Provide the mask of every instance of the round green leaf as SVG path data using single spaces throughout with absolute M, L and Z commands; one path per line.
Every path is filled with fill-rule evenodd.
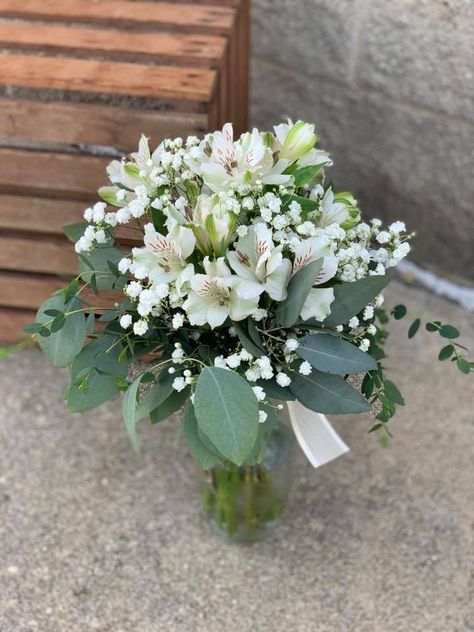
M 439 353 L 438 358 L 441 362 L 450 358 L 454 350 L 454 349 L 453 345 L 449 344 L 442 348 Z
M 452 339 L 458 338 L 460 335 L 460 333 L 458 329 L 451 325 L 442 325 L 442 326 L 439 331 L 440 335 L 445 338 Z
M 233 371 L 212 367 L 206 367 L 200 374 L 195 392 L 194 407 L 195 413 L 199 427 L 207 435 L 218 451 L 235 464 L 241 465 L 252 449 L 257 439 L 259 410 L 258 402 L 254 393 L 245 379 Z
M 323 372 L 342 375 L 348 374 L 363 373 L 377 369 L 376 361 L 368 354 L 362 351 L 352 344 L 341 339 L 336 336 L 321 333 L 308 336 L 299 340 L 299 345 L 296 352 L 300 357 L 309 362 L 311 366 Z
M 316 412 L 327 414 L 362 413 L 370 410 L 370 405 L 364 397 L 350 386 L 342 377 L 313 370 L 309 376 L 305 376 L 298 373 L 293 373 L 290 388 L 300 402 L 306 407 Z
M 58 330 L 54 327 L 54 331 L 46 337 L 39 335 L 37 339 L 40 346 L 45 355 L 54 366 L 62 368 L 68 366 L 72 361 L 80 352 L 83 346 L 86 335 L 85 317 L 83 312 L 79 312 L 66 316 L 63 326 Z M 81 304 L 77 299 L 73 299 L 66 305 L 60 296 L 58 295 L 52 297 L 42 304 L 39 309 L 36 316 L 36 322 L 43 324 L 48 323 L 52 324 L 52 317 L 47 315 L 45 312 L 53 309 L 62 312 L 71 312 L 81 308 Z

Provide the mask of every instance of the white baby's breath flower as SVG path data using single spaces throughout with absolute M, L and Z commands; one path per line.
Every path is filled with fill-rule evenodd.
M 231 355 L 226 358 L 226 363 L 230 368 L 234 369 L 240 366 L 242 360 L 240 354 L 235 353 Z
M 299 344 L 298 340 L 294 338 L 288 338 L 285 343 L 284 347 L 284 351 L 287 353 L 294 351 L 298 348 Z
M 376 240 L 381 244 L 385 244 L 389 242 L 390 240 L 390 234 L 386 231 L 380 231 L 376 237 Z
M 172 319 L 172 323 L 173 329 L 177 330 L 177 329 L 181 328 L 184 324 L 184 320 L 185 320 L 184 314 L 180 313 L 176 313 L 173 317 Z
M 123 329 L 126 329 L 130 327 L 132 323 L 132 316 L 129 314 L 126 314 L 122 315 L 119 321 L 120 325 Z
M 370 340 L 366 338 L 362 339 L 359 345 L 359 349 L 360 349 L 365 352 L 367 352 L 370 346 Z
M 266 394 L 262 387 L 258 386 L 253 386 L 252 389 L 258 401 L 264 401 L 266 397 Z
M 118 266 L 120 273 L 125 274 L 127 273 L 130 268 L 132 264 L 132 262 L 130 258 L 124 257 L 119 261 Z
M 100 229 L 101 230 L 96 231 L 95 235 L 95 239 L 97 243 L 101 244 L 106 243 L 107 239 L 106 234 L 104 230 Z
M 372 324 L 367 328 L 367 333 L 370 335 L 375 335 L 377 331 L 376 325 Z
M 236 232 L 239 237 L 244 237 L 247 235 L 248 231 L 248 227 L 245 225 L 241 225 L 237 228 Z
M 400 221 L 397 221 L 391 224 L 390 224 L 389 228 L 390 232 L 397 234 L 397 235 L 401 233 L 406 231 L 406 226 L 404 222 Z
M 228 369 L 227 364 L 225 359 L 221 354 L 214 359 L 214 366 L 219 368 Z
M 134 333 L 139 336 L 141 336 L 145 334 L 148 330 L 148 324 L 146 320 L 142 319 L 134 323 L 133 328 Z
M 349 327 L 354 328 L 358 327 L 359 325 L 359 319 L 355 316 L 348 321 L 348 323 Z
M 309 362 L 305 361 L 303 362 L 302 362 L 299 368 L 299 373 L 306 376 L 311 374 L 312 368 Z
M 374 308 L 371 306 L 367 306 L 364 310 L 363 316 L 363 320 L 368 321 L 366 320 L 371 320 L 374 316 Z
M 251 354 L 247 351 L 248 350 L 242 349 L 239 354 L 242 361 L 251 361 L 253 358 L 252 354 Z
M 176 347 L 174 351 L 173 351 L 171 355 L 172 361 L 176 364 L 181 364 L 183 363 L 183 359 L 185 354 L 183 349 L 180 347 Z
M 182 377 L 178 377 L 174 379 L 172 384 L 172 388 L 177 391 L 180 392 L 186 388 L 186 379 Z
M 268 416 L 268 415 L 265 411 L 261 411 L 260 409 L 259 414 L 259 423 L 264 423 L 266 420 Z
M 125 293 L 131 298 L 137 298 L 142 291 L 143 287 L 139 282 L 135 281 L 131 281 L 127 286 L 125 290 Z
M 84 212 L 84 219 L 88 222 L 92 222 L 94 213 L 93 209 L 89 207 Z
M 289 386 L 291 382 L 291 378 L 286 374 L 282 372 L 279 372 L 276 376 L 276 380 L 279 385 L 283 387 Z

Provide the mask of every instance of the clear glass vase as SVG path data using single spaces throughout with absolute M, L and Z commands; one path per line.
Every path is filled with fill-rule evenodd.
M 292 481 L 292 457 L 294 441 L 293 433 L 282 419 L 275 426 L 266 443 L 262 460 L 259 464 L 239 466 L 228 463 L 219 465 L 207 471 L 203 495 L 203 503 L 209 522 L 215 531 L 229 541 L 244 543 L 250 543 L 262 540 L 270 534 L 278 523 L 285 508 Z M 280 417 L 285 417 L 286 409 Z

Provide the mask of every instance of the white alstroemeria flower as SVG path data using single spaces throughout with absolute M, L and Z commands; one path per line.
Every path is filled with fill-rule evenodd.
M 187 206 L 181 209 L 170 207 L 165 211 L 168 216 L 167 227 L 173 226 L 176 222 L 191 229 L 195 235 L 197 248 L 203 254 L 221 256 L 234 236 L 236 221 L 236 215 L 229 211 L 217 195 L 200 195 L 194 207 Z
M 301 158 L 313 148 L 317 141 L 314 125 L 299 121 L 294 125 L 289 119 L 288 123 L 284 123 L 274 127 L 275 134 L 281 147 L 279 154 L 281 158 L 286 159 L 293 162 Z
M 334 193 L 330 187 L 324 194 L 321 201 L 320 211 L 321 213 L 318 219 L 316 220 L 318 225 L 323 228 L 335 223 L 340 225 L 348 219 L 350 215 L 347 205 L 341 202 L 334 202 Z M 316 199 L 320 198 L 322 191 L 322 187 L 318 186 L 310 194 L 311 199 Z
M 198 274 L 193 277 L 190 282 L 191 289 L 182 307 L 186 311 L 190 324 L 200 326 L 208 323 L 212 329 L 223 324 L 228 317 L 235 321 L 243 320 L 254 312 L 258 305 L 258 298 L 244 299 L 238 294 L 238 289 L 241 282 L 236 276 L 232 275 L 223 258 L 210 262 L 207 256 L 204 261 L 205 274 Z
M 166 235 L 162 235 L 155 230 L 152 224 L 146 224 L 144 240 L 145 248 L 135 248 L 131 251 L 133 256 L 132 273 L 140 270 L 155 284 L 168 283 L 175 280 L 176 290 L 180 293 L 183 286 L 194 275 L 194 268 L 192 264 L 187 262 L 187 258 L 193 253 L 196 242 L 194 235 L 190 229 L 177 225 Z
M 316 237 L 304 240 L 295 250 L 295 257 L 293 265 L 293 275 L 307 265 L 312 262 L 322 258 L 323 260 L 322 266 L 313 283 L 313 288 L 311 288 L 300 315 L 304 321 L 313 318 L 322 321 L 330 314 L 330 306 L 335 297 L 333 288 L 320 288 L 314 287 L 323 284 L 335 276 L 338 268 L 338 263 L 326 238 L 322 237 Z
M 314 126 L 299 120 L 295 125 L 289 118 L 288 123 L 284 123 L 274 127 L 274 131 L 278 142 L 280 158 L 287 159 L 291 162 L 297 161 L 300 167 L 306 166 L 319 165 L 329 166 L 333 163 L 327 152 L 314 147 L 317 141 L 317 136 L 314 130 Z
M 264 141 L 263 137 L 256 128 L 250 133 L 243 134 L 238 141 L 234 142 L 232 124 L 226 123 L 223 128 L 222 132 L 218 131 L 207 137 L 203 142 L 203 150 L 207 151 L 208 159 L 201 165 L 203 181 L 215 192 L 226 190 L 235 185 L 255 184 L 258 179 L 263 184 L 289 184 L 292 180 L 292 176 L 283 174 L 290 161 L 282 159 L 275 163 L 273 151 Z
M 239 293 L 243 298 L 251 298 L 259 296 L 263 291 L 267 291 L 271 298 L 277 301 L 285 300 L 287 293 L 286 289 L 291 273 L 291 262 L 287 259 L 283 258 L 281 245 L 276 247 L 272 240 L 272 232 L 263 222 L 250 227 L 247 234 L 239 239 L 234 246 L 235 250 L 228 250 L 227 258 L 231 266 L 240 278 L 245 280 Z

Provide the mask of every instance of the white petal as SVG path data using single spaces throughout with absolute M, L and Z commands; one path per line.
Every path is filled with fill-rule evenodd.
M 267 277 L 265 289 L 272 299 L 277 301 L 281 301 L 285 299 L 288 291 L 286 290 L 291 274 L 292 267 L 291 262 L 287 259 L 283 259 L 279 267 Z
M 337 259 L 333 256 L 325 256 L 323 260 L 323 264 L 321 269 L 316 278 L 314 284 L 319 285 L 324 283 L 334 277 L 337 271 L 338 267 L 338 263 Z
M 314 318 L 319 321 L 323 321 L 330 313 L 330 306 L 334 299 L 334 292 L 333 288 L 312 288 L 309 293 L 301 312 L 301 316 L 303 320 L 307 320 L 311 318 Z

